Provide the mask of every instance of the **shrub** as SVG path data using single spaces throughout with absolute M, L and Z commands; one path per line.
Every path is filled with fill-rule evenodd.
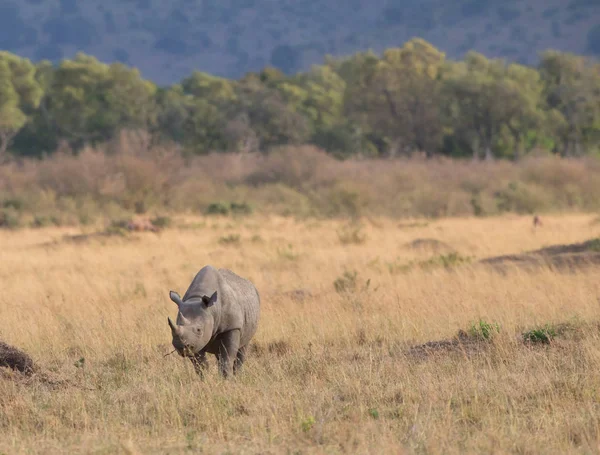
M 362 226 L 358 225 L 347 225 L 337 232 L 340 243 L 344 245 L 353 244 L 363 244 L 367 240 L 367 236 L 362 230 Z
M 551 340 L 557 336 L 557 331 L 552 325 L 546 324 L 545 326 L 533 329 L 528 331 L 523 334 L 524 341 L 535 343 L 542 343 L 547 344 L 551 342 Z
M 355 271 L 351 272 L 345 271 L 342 276 L 337 278 L 334 282 L 334 287 L 336 292 L 340 293 L 351 292 L 356 290 L 357 286 L 357 279 L 358 273 Z
M 205 212 L 208 215 L 228 215 L 229 213 L 229 206 L 225 203 L 219 202 L 215 202 L 217 203 L 210 203 Z
M 230 209 L 231 213 L 236 214 L 251 214 L 253 211 L 252 207 L 249 204 L 245 202 L 240 203 L 232 202 L 230 204 Z
M 37 228 L 41 228 L 51 226 L 59 226 L 62 224 L 60 219 L 54 215 L 48 216 L 38 215 L 40 216 L 35 216 L 32 222 L 32 226 Z
M 0 210 L 0 228 L 14 229 L 19 227 L 21 223 L 19 215 L 16 210 L 11 208 L 7 208 L 9 209 L 4 209 Z
M 150 220 L 152 224 L 158 228 L 166 228 L 171 226 L 172 224 L 172 220 L 170 217 L 166 216 L 158 216 Z
M 468 333 L 470 337 L 486 340 L 491 340 L 495 334 L 500 332 L 500 327 L 498 323 L 489 323 L 481 319 L 477 322 L 472 323 L 469 329 Z

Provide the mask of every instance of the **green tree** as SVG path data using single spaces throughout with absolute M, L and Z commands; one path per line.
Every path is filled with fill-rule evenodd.
M 440 76 L 445 58 L 443 54 L 428 43 L 420 39 L 412 39 L 401 48 L 385 50 L 383 58 L 374 65 L 368 58 L 363 61 L 363 76 L 354 78 L 353 85 L 347 93 L 347 111 L 353 118 L 361 118 L 370 129 L 389 138 L 392 143 L 392 155 L 397 149 L 425 151 L 429 157 L 441 146 L 442 128 L 440 110 Z
M 89 142 L 105 141 L 115 136 L 120 129 L 150 129 L 156 116 L 155 97 L 156 87 L 151 83 L 142 79 L 137 69 L 130 69 L 119 63 L 107 65 L 92 57 L 80 53 L 72 60 L 63 61 L 54 73 L 50 90 L 44 103 L 48 120 L 61 136 L 76 146 Z
M 190 107 L 193 97 L 184 93 L 180 83 L 167 88 L 159 88 L 156 93 L 157 119 L 155 127 L 151 132 L 163 139 L 183 143 L 185 139 L 185 123 L 189 115 Z
M 184 94 L 192 95 L 195 98 L 204 99 L 211 102 L 216 105 L 222 104 L 224 102 L 231 102 L 236 98 L 235 89 L 235 83 L 227 79 L 213 76 L 203 72 L 194 71 L 191 75 L 183 80 L 180 84 Z
M 232 133 L 234 129 L 237 133 L 231 137 L 235 144 L 248 144 L 251 140 L 256 142 L 255 149 L 266 150 L 276 145 L 298 144 L 306 142 L 310 135 L 310 125 L 305 116 L 294 109 L 294 105 L 286 102 L 281 91 L 264 85 L 258 77 L 250 75 L 237 84 L 235 101 L 227 106 L 227 119 L 231 122 L 235 122 L 235 128 L 229 122 L 227 129 Z
M 567 156 L 582 155 L 584 146 L 591 146 L 598 143 L 600 130 L 600 65 L 592 62 L 580 56 L 553 51 L 547 51 L 542 56 L 539 69 L 545 88 L 544 94 L 549 108 L 555 111 L 554 115 L 557 135 L 562 145 L 562 153 Z
M 501 97 L 501 102 L 505 103 L 504 110 L 505 126 L 512 139 L 511 144 L 513 158 L 518 159 L 534 146 L 542 141 L 542 129 L 545 120 L 543 108 L 543 86 L 538 70 L 517 64 L 510 64 L 505 69 L 503 80 L 499 84 L 498 90 Z
M 22 129 L 39 103 L 43 94 L 42 87 L 36 77 L 36 68 L 29 60 L 21 58 L 7 52 L 0 52 L 0 160 L 4 159 L 8 148 L 16 134 Z
M 479 159 L 482 149 L 487 160 L 494 158 L 493 148 L 506 138 L 507 131 L 513 141 L 513 145 L 521 149 L 527 133 L 532 129 L 536 128 L 540 121 L 541 87 L 538 77 L 535 73 L 517 65 L 507 65 L 503 60 L 489 60 L 480 54 L 471 51 L 464 61 L 451 66 L 444 79 L 445 107 L 448 123 L 459 140 L 470 145 L 474 159 Z
M 182 145 L 187 153 L 196 154 L 204 154 L 213 151 L 221 151 L 227 147 L 224 131 L 226 120 L 224 115 L 223 106 L 216 105 L 206 98 L 185 93 L 182 85 L 178 84 L 166 89 L 159 89 L 156 98 L 158 109 L 156 130 L 153 132 L 163 139 L 172 140 Z

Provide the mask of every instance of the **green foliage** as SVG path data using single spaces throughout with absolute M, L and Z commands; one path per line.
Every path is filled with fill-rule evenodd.
M 596 238 L 588 242 L 588 247 L 591 251 L 600 252 L 600 238 Z
M 245 202 L 239 203 L 235 202 L 231 202 L 230 205 L 230 209 L 232 214 L 248 215 L 252 213 L 253 209 L 251 205 Z
M 216 202 L 214 203 L 210 203 L 205 212 L 208 215 L 228 215 L 229 213 L 229 207 L 226 203 L 220 202 Z
M 129 220 L 127 219 L 119 219 L 115 220 L 112 220 L 109 224 L 105 230 L 105 234 L 111 235 L 124 236 L 128 235 L 127 224 L 128 226 Z
M 142 80 L 137 69 L 131 69 L 119 63 L 107 65 L 92 57 L 79 53 L 74 60 L 65 60 L 53 71 L 44 103 L 47 119 L 57 131 L 60 136 L 74 145 L 108 140 L 114 137 L 122 129 L 149 129 L 155 118 L 154 98 L 156 89 L 153 83 Z
M 357 284 L 358 272 L 354 271 L 345 271 L 342 276 L 336 279 L 333 284 L 336 292 L 341 293 L 351 292 L 357 290 Z
M 153 225 L 158 228 L 167 228 L 171 226 L 172 224 L 172 220 L 170 217 L 166 216 L 158 216 L 150 220 L 152 224 Z
M 34 65 L 29 60 L 21 58 L 4 51 L 0 51 L 0 160 L 4 160 L 4 155 L 14 137 L 25 125 L 30 115 L 38 106 L 42 97 L 42 87 L 35 77 L 36 73 Z
M 59 226 L 62 224 L 60 219 L 53 215 L 49 216 L 40 215 L 36 216 L 32 222 L 32 227 L 41 228 L 51 226 Z
M 145 130 L 151 134 L 149 143 L 176 142 L 187 155 L 203 155 L 222 151 L 267 152 L 282 145 L 315 144 L 339 159 L 354 156 L 393 156 L 423 152 L 429 157 L 440 154 L 458 157 L 519 159 L 539 147 L 567 155 L 578 155 L 600 149 L 600 74 L 598 64 L 587 58 L 554 51 L 545 52 L 537 68 L 503 62 L 471 51 L 462 61 L 447 61 L 443 52 L 421 39 L 411 39 L 400 48 L 387 49 L 381 56 L 369 51 L 338 59 L 331 58 L 303 73 L 287 75 L 272 67 L 231 80 L 197 71 L 172 86 L 159 88 L 141 77 L 138 70 L 119 63 L 108 65 L 82 53 L 53 65 L 45 60 L 37 65 L 7 52 L 0 52 L 0 155 L 11 146 L 14 155 L 29 156 L 54 152 L 61 144 L 79 152 L 85 144 L 110 143 L 124 130 Z M 338 187 L 331 190 L 340 215 L 360 210 L 361 201 L 353 200 L 353 191 Z M 518 12 L 508 4 L 495 10 L 508 21 Z M 596 52 L 598 26 L 589 31 L 589 52 Z M 433 19 L 419 6 L 413 12 L 427 22 Z M 490 5 L 467 2 L 462 7 L 488 9 Z M 277 54 L 277 59 L 289 57 L 284 45 Z M 413 21 L 395 10 L 396 20 Z
M 598 89 L 600 85 L 600 64 L 591 62 L 582 57 L 555 51 L 548 51 L 543 54 L 540 64 L 539 71 L 544 84 L 544 91 L 547 102 L 547 127 L 552 129 L 552 135 L 561 146 L 559 152 L 568 156 L 574 156 L 583 154 L 583 148 L 592 148 L 598 145 L 600 122 L 600 93 Z
M 245 202 L 237 203 L 239 202 L 232 202 L 228 203 L 224 202 L 213 202 L 215 203 L 210 203 L 205 212 L 208 215 L 227 215 L 231 214 L 240 215 L 247 215 L 252 213 L 253 209 L 251 205 Z
M 17 228 L 21 225 L 20 217 L 17 211 L 13 208 L 4 208 L 0 210 L 0 228 L 13 229 Z
M 486 340 L 491 340 L 495 334 L 500 332 L 500 327 L 498 323 L 489 323 L 481 319 L 477 322 L 473 322 L 469 328 L 468 335 L 475 338 Z
M 511 212 L 531 214 L 544 208 L 545 201 L 543 192 L 537 192 L 530 187 L 524 184 L 515 182 L 509 182 L 507 187 L 499 191 L 495 195 L 499 212 Z
M 363 228 L 361 225 L 351 224 L 345 226 L 341 229 L 337 231 L 338 236 L 340 243 L 344 245 L 355 244 L 363 244 L 367 239 L 367 235 L 363 232 Z
M 545 326 L 537 328 L 527 331 L 523 334 L 523 340 L 534 343 L 542 343 L 547 344 L 551 342 L 557 335 L 557 331 L 554 326 L 547 324 Z
M 508 65 L 499 60 L 488 60 L 484 56 L 471 51 L 463 62 L 456 64 L 448 69 L 444 86 L 445 97 L 448 101 L 445 107 L 449 125 L 458 139 L 470 147 L 474 158 L 479 158 L 482 151 L 488 160 L 502 149 L 502 144 L 509 141 L 515 158 L 524 152 L 525 138 L 528 132 L 537 129 L 541 121 L 539 107 L 542 103 L 542 86 L 539 75 L 535 70 L 514 64 Z
M 307 432 L 311 430 L 315 424 L 316 422 L 314 417 L 310 416 L 302 420 L 301 424 L 301 428 L 303 432 Z

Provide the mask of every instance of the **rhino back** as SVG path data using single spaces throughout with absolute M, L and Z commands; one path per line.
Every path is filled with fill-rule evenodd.
M 241 312 L 242 324 L 240 346 L 246 346 L 257 330 L 260 313 L 260 298 L 256 287 L 248 280 L 227 269 L 219 269 L 219 273 L 228 286 L 231 290 L 231 295 L 229 297 L 228 311 Z

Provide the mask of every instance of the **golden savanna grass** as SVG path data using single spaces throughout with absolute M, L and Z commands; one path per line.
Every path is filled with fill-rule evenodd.
M 255 216 L 243 218 L 174 219 L 174 227 L 160 232 L 94 238 L 77 243 L 64 240 L 65 235 L 79 232 L 78 228 L 0 231 L 0 339 L 29 353 L 43 370 L 68 382 L 50 383 L 36 377 L 25 379 L 6 371 L 0 377 L 0 453 L 374 453 L 598 453 L 600 440 L 600 339 L 600 271 L 597 266 L 569 272 L 511 269 L 502 274 L 474 263 L 481 258 L 588 240 L 600 234 L 595 215 L 543 216 L 544 227 L 533 231 L 531 217 L 465 218 L 401 223 L 386 218 L 365 220 L 359 236 L 342 222 Z M 213 361 L 207 379 L 199 381 L 190 363 L 175 355 L 163 357 L 171 349 L 167 317 L 176 315 L 176 306 L 167 299 L 170 288 L 183 293 L 196 272 L 206 264 L 229 268 L 254 282 L 262 296 L 262 315 L 254 347 L 241 375 L 231 382 L 219 378 Z M 428 357 L 408 354 L 411 345 L 452 337 L 481 319 L 501 327 L 495 338 L 472 351 L 440 351 Z M 410 246 L 415 239 L 436 239 L 472 262 L 449 268 L 401 267 L 442 253 Z M 525 345 L 519 337 L 524 330 L 568 321 L 578 332 L 545 345 Z M 354 291 L 337 293 L 333 283 L 343 275 L 356 277 Z M 299 289 L 311 291 L 304 301 L 292 299 L 287 292 Z

